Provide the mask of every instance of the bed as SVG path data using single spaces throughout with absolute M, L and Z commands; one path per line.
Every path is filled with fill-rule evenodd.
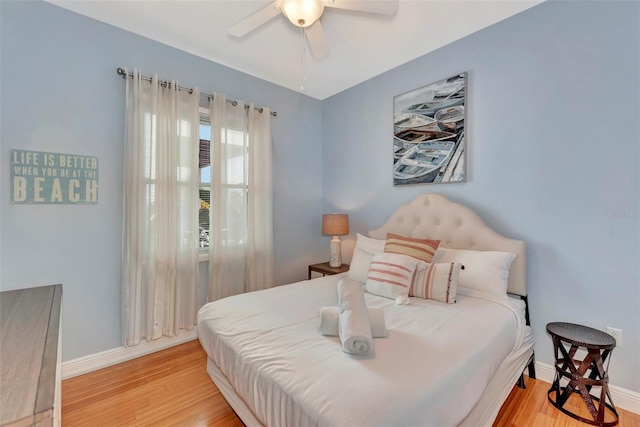
M 342 351 L 339 338 L 323 336 L 319 331 L 320 307 L 336 305 L 336 284 L 350 273 L 324 277 L 226 298 L 206 304 L 198 313 L 198 333 L 200 341 L 208 356 L 207 371 L 226 399 L 247 426 L 417 426 L 476 426 L 491 425 L 504 401 L 527 365 L 533 377 L 533 340 L 526 310 L 526 247 L 524 242 L 503 237 L 491 230 L 473 211 L 440 195 L 427 193 L 396 210 L 382 227 L 369 232 L 369 238 L 384 240 L 389 233 L 415 238 L 439 239 L 441 248 L 476 252 L 499 251 L 516 254 L 509 266 L 505 285 L 510 296 L 497 296 L 460 287 L 454 304 L 412 297 L 409 305 L 399 305 L 392 299 L 365 293 L 366 306 L 382 308 L 389 333 L 387 338 L 376 338 L 374 353 L 364 356 L 348 355 Z

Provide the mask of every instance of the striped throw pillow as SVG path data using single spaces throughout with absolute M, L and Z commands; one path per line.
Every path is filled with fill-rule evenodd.
M 409 296 L 413 296 L 426 299 L 430 299 L 446 303 L 455 303 L 459 274 L 463 264 L 457 263 L 431 263 L 427 268 L 416 273 L 416 278 L 410 290 Z
M 399 296 L 408 296 L 411 287 L 414 274 L 418 260 L 407 255 L 388 253 L 377 253 L 373 257 L 365 284 L 366 292 L 388 298 L 394 299 Z
M 410 256 L 429 263 L 432 262 L 434 254 L 440 243 L 440 240 L 435 240 L 412 238 L 390 233 L 388 233 L 384 250 L 384 252 L 402 254 Z

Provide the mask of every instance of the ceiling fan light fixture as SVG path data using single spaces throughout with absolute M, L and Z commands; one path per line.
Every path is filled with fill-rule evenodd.
M 318 20 L 322 14 L 324 9 L 324 0 L 280 0 L 279 6 L 283 14 L 295 25 L 299 27 L 308 27 Z

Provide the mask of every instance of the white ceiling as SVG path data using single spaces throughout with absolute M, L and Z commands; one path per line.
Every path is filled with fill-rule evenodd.
M 300 30 L 292 25 L 282 14 L 241 39 L 228 35 L 226 28 L 269 4 L 270 0 L 126 0 L 46 0 L 56 5 L 160 42 L 321 100 L 472 33 L 538 4 L 544 0 L 401 0 L 396 15 L 389 17 L 326 8 L 321 20 L 329 48 L 329 56 L 315 61 L 307 47 L 305 58 L 307 78 L 301 91 L 301 43 Z

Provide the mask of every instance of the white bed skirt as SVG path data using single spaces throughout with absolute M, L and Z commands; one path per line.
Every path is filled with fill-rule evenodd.
M 237 394 L 225 376 L 212 360 L 208 356 L 207 361 L 207 372 L 217 387 L 235 412 L 247 427 L 260 427 L 262 425 L 245 403 L 243 399 L 239 396 Z
M 477 404 L 459 426 L 478 427 L 484 426 L 491 427 L 503 404 L 521 374 L 526 368 L 529 361 L 533 354 L 533 336 L 531 328 L 527 325 L 523 342 L 519 348 L 514 350 L 507 356 L 490 382 Z M 263 425 L 254 415 L 244 401 L 235 391 L 225 376 L 212 360 L 208 357 L 207 364 L 207 372 L 224 397 L 239 417 L 247 427 L 259 427 Z
M 531 327 L 527 326 L 525 329 L 524 339 L 521 347 L 511 352 L 505 359 L 488 385 L 480 399 L 473 409 L 460 425 L 467 427 L 486 426 L 491 427 L 497 416 L 503 404 L 533 355 L 533 349 L 534 341 Z

